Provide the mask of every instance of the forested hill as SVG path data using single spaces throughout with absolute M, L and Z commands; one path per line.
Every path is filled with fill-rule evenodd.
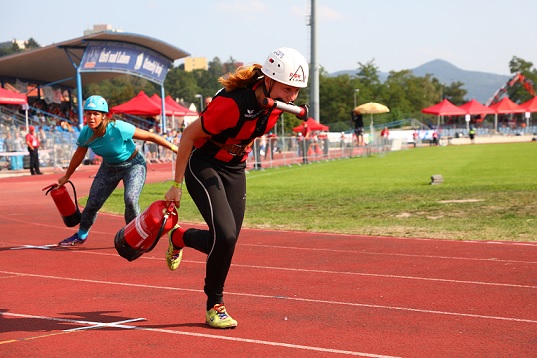
M 411 70 L 415 76 L 421 77 L 430 74 L 437 78 L 441 82 L 448 85 L 454 82 L 460 82 L 464 83 L 463 88 L 468 92 L 466 96 L 466 100 L 475 99 L 483 104 L 501 87 L 509 80 L 511 76 L 505 75 L 501 75 L 476 71 L 469 71 L 461 69 L 444 60 L 436 59 Z M 330 74 L 330 76 L 337 76 L 343 74 L 354 76 L 358 70 L 347 70 L 345 71 L 340 71 Z M 387 79 L 389 73 L 383 72 L 379 72 L 379 79 L 383 82 Z

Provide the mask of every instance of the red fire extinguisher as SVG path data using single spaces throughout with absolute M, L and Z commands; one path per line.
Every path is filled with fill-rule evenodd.
M 117 232 L 114 241 L 115 247 L 120 256 L 132 262 L 144 253 L 149 252 L 155 247 L 161 237 L 169 232 L 178 223 L 178 218 L 176 209 L 173 203 L 167 206 L 165 200 L 160 200 L 153 203 L 133 220 L 123 228 Z
M 80 223 L 81 213 L 78 206 L 76 191 L 74 185 L 71 181 L 67 181 L 71 184 L 73 190 L 75 201 L 72 200 L 65 186 L 58 187 L 58 184 L 52 184 L 42 189 L 42 191 L 47 190 L 45 194 L 46 196 L 50 192 L 53 200 L 57 208 L 61 215 L 65 225 L 68 227 L 74 227 Z

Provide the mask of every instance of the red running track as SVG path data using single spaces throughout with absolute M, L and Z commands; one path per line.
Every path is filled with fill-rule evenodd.
M 187 247 L 181 267 L 175 273 L 168 270 L 163 259 L 167 241 L 162 239 L 153 251 L 130 263 L 116 254 L 113 244 L 113 236 L 124 225 L 122 217 L 100 214 L 85 246 L 67 249 L 52 246 L 75 231 L 65 227 L 50 198 L 40 189 L 56 181 L 60 173 L 0 179 L 0 288 L 0 357 L 45 357 L 164 356 L 307 357 L 346 356 L 389 357 L 531 357 L 537 352 L 537 243 L 476 242 L 342 235 L 281 231 L 242 230 L 226 288 L 226 307 L 240 325 L 234 330 L 216 330 L 204 325 L 205 296 L 203 290 L 205 256 Z M 80 196 L 86 195 L 96 167 L 82 167 L 72 178 Z M 170 178 L 170 164 L 151 164 L 147 182 L 165 181 Z

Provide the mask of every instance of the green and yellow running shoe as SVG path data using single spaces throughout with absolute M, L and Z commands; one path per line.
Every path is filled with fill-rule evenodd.
M 172 241 L 173 232 L 181 227 L 177 224 L 170 230 L 168 234 L 169 244 L 168 249 L 166 253 L 166 262 L 169 269 L 173 271 L 177 269 L 181 261 L 183 248 L 176 248 Z
M 214 328 L 219 328 L 223 329 L 230 328 L 234 328 L 238 325 L 237 321 L 230 317 L 227 313 L 225 306 L 222 304 L 216 304 L 213 308 L 206 312 L 206 323 L 210 326 Z

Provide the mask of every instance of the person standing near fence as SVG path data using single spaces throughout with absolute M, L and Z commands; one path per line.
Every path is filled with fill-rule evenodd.
M 306 122 L 303 122 L 303 127 L 301 132 L 302 136 L 302 146 L 303 164 L 309 164 L 309 160 L 308 158 L 309 154 L 309 150 L 312 142 L 312 133 L 310 128 Z
M 475 127 L 471 126 L 473 127 L 470 127 L 469 133 L 469 137 L 471 141 L 471 144 L 475 144 L 475 139 L 476 131 Z
M 351 112 L 351 117 L 354 124 L 354 135 L 356 139 L 356 145 L 359 146 L 364 146 L 364 129 L 363 118 L 362 114 L 353 110 Z
M 19 153 L 24 151 L 25 140 L 21 137 L 21 133 L 17 128 L 14 132 L 14 137 L 12 143 L 12 150 Z M 11 158 L 14 162 L 14 170 L 22 170 L 24 166 L 24 156 L 22 155 L 16 155 Z
M 263 107 L 264 98 L 274 98 L 286 103 L 295 101 L 301 88 L 307 87 L 308 63 L 302 54 L 292 48 L 280 48 L 270 53 L 263 66 L 257 64 L 239 68 L 232 74 L 221 77 L 219 81 L 224 87 L 214 96 L 210 105 L 203 111 L 198 119 L 185 128 L 179 147 L 176 163 L 174 183 L 165 195 L 166 201 L 180 206 L 183 177 L 189 193 L 207 224 L 208 229 L 184 228 L 177 226 L 169 232 L 169 246 L 165 256 L 169 270 L 176 270 L 181 260 L 184 247 L 191 247 L 207 255 L 204 291 L 207 295 L 205 321 L 212 328 L 232 328 L 237 326 L 237 322 L 227 312 L 224 302 L 224 285 L 229 271 L 237 240 L 243 223 L 246 201 L 246 160 L 255 139 L 269 132 L 275 125 L 281 113 L 280 109 Z M 300 119 L 308 118 L 307 111 Z
M 26 143 L 29 154 L 30 159 L 29 163 L 31 175 L 41 175 L 43 174 L 40 169 L 39 158 L 39 152 L 40 142 L 38 137 L 35 131 L 35 126 L 29 126 L 29 131 L 26 136 Z

